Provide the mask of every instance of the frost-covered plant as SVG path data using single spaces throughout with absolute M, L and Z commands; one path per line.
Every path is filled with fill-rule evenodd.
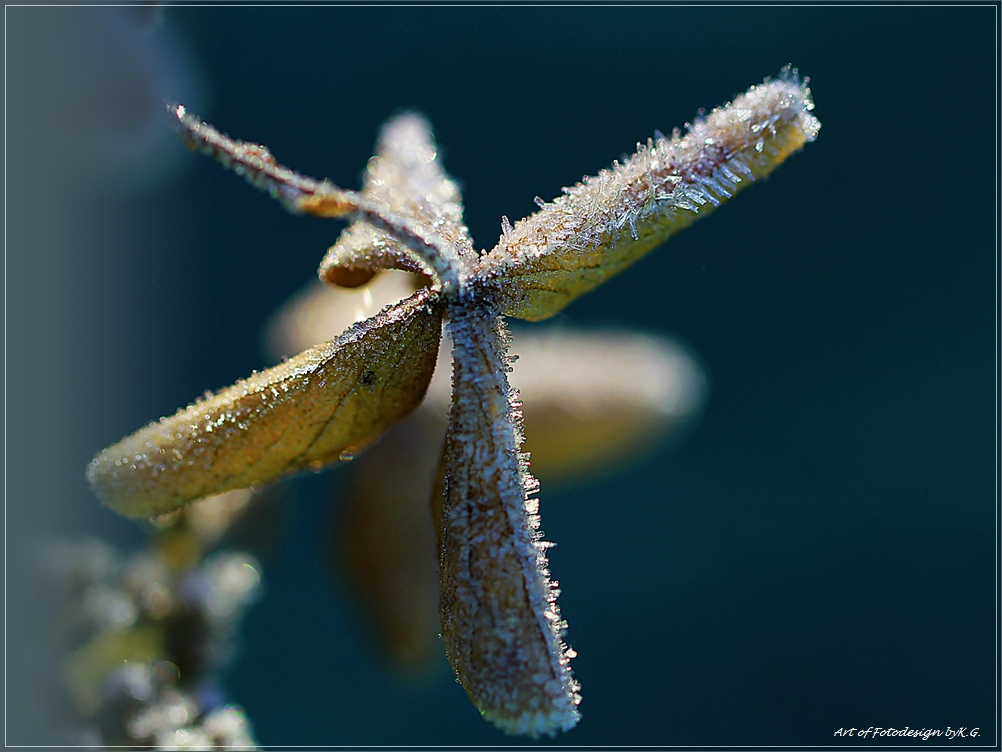
M 706 380 L 701 368 L 684 347 L 663 337 L 627 330 L 582 330 L 560 323 L 517 327 L 512 330 L 512 350 L 518 353 L 510 378 L 517 384 L 529 440 L 522 449 L 531 455 L 533 472 L 545 483 L 560 480 L 581 483 L 639 458 L 683 433 L 694 423 L 706 396 Z M 412 674 L 429 670 L 439 650 L 438 567 L 428 488 L 433 486 L 445 438 L 451 401 L 451 348 L 443 347 L 424 401 L 418 409 L 340 471 L 332 484 L 332 558 L 338 578 L 346 585 L 382 655 L 392 668 Z M 313 281 L 286 304 L 268 326 L 269 351 L 278 361 L 326 340 L 412 293 L 422 280 L 411 273 L 387 270 L 362 287 L 347 289 Z
M 352 221 L 320 266 L 321 278 L 336 285 L 358 286 L 385 268 L 420 274 L 425 283 L 415 293 L 328 341 L 149 425 L 98 455 L 88 470 L 89 481 L 106 504 L 128 516 L 153 518 L 199 498 L 330 464 L 356 454 L 418 407 L 432 377 L 445 320 L 452 344 L 452 395 L 446 442 L 431 502 L 439 550 L 439 613 L 447 654 L 459 680 L 483 715 L 508 732 L 535 735 L 569 729 L 578 721 L 579 688 L 570 671 L 573 652 L 567 645 L 539 527 L 537 484 L 520 449 L 523 438 L 519 394 L 508 383 L 511 361 L 505 316 L 534 321 L 552 316 L 775 167 L 815 137 L 820 127 L 806 83 L 788 68 L 777 80 L 767 80 L 669 138 L 657 135 L 630 158 L 571 188 L 513 226 L 503 218 L 501 239 L 491 251 L 478 253 L 463 222 L 458 188 L 442 171 L 427 123 L 411 114 L 389 122 L 360 193 L 297 174 L 279 164 L 264 147 L 230 139 L 178 106 L 172 109 L 183 137 L 283 203 L 291 211 Z
M 53 543 L 45 561 L 60 586 L 62 639 L 69 653 L 62 667 L 62 683 L 69 695 L 71 711 L 58 721 L 64 740 L 72 744 L 91 746 L 155 746 L 161 748 L 194 748 L 247 749 L 256 745 L 243 709 L 228 703 L 218 678 L 234 652 L 236 627 L 247 606 L 255 600 L 260 590 L 259 564 L 249 552 L 214 548 L 232 521 L 242 513 L 252 495 L 250 491 L 235 491 L 191 504 L 184 511 L 158 519 L 148 547 L 127 557 L 108 545 L 93 539 Z

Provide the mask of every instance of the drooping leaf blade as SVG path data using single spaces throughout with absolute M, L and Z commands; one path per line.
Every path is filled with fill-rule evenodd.
M 571 728 L 578 722 L 579 686 L 571 674 L 570 661 L 574 654 L 563 641 L 565 626 L 556 603 L 557 591 L 549 576 L 546 547 L 539 532 L 538 500 L 530 497 L 538 488 L 519 449 L 522 439 L 516 393 L 508 385 L 507 335 L 501 316 L 472 307 L 468 310 L 451 309 L 449 326 L 453 341 L 453 400 L 443 460 L 444 482 L 442 498 L 433 500 L 433 516 L 439 529 L 441 634 L 455 674 L 482 715 L 507 733 L 537 736 Z
M 272 480 L 305 469 L 316 469 L 339 460 L 340 453 L 368 444 L 420 404 L 434 369 L 441 332 L 442 309 L 438 294 L 425 287 L 406 300 L 355 326 L 333 341 L 308 350 L 278 366 L 256 374 L 149 425 L 98 454 L 88 468 L 88 479 L 97 496 L 118 512 L 136 518 L 159 516 L 195 499 Z

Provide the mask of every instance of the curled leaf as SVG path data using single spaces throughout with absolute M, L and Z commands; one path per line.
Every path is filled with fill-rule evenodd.
M 394 118 L 383 127 L 377 147 L 377 155 L 369 160 L 362 194 L 386 206 L 397 215 L 420 223 L 472 262 L 476 257 L 468 231 L 463 223 L 461 198 L 458 186 L 443 172 L 429 124 L 417 115 L 409 114 Z M 377 271 L 390 268 L 419 273 L 427 273 L 398 239 L 364 221 L 357 221 L 346 229 L 335 245 L 331 247 L 321 263 L 319 274 L 327 282 L 346 287 L 363 285 Z
M 481 260 L 480 278 L 502 280 L 502 306 L 504 314 L 528 320 L 540 320 L 555 314 L 577 298 L 619 272 L 754 181 L 766 175 L 815 136 L 821 124 L 811 113 L 813 106 L 810 91 L 793 70 L 785 69 L 780 78 L 753 87 L 729 104 L 716 109 L 690 126 L 687 134 L 647 141 L 632 158 L 576 185 L 504 234 L 497 246 Z
M 287 474 L 336 462 L 340 454 L 371 442 L 420 404 L 434 369 L 441 332 L 442 308 L 437 294 L 425 288 L 407 299 L 349 330 L 335 340 L 313 348 L 280 365 L 254 375 L 146 427 L 100 453 L 88 467 L 88 479 L 96 494 L 108 505 L 129 517 L 155 517 L 198 498 L 275 479 Z
M 327 180 L 319 181 L 296 172 L 278 163 L 268 149 L 260 145 L 233 139 L 193 115 L 182 105 L 169 105 L 168 110 L 181 137 L 189 147 L 203 152 L 243 177 L 252 185 L 266 192 L 283 203 L 290 211 L 328 218 L 363 220 L 394 238 L 401 253 L 410 256 L 405 268 L 419 271 L 429 277 L 438 280 L 445 289 L 456 289 L 468 263 L 463 255 L 464 249 L 440 237 L 431 226 L 394 212 L 383 202 L 365 194 L 341 189 Z M 371 276 L 365 269 L 350 272 L 348 281 L 352 284 L 362 284 Z

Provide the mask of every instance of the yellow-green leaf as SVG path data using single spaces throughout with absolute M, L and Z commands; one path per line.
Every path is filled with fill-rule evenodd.
M 63 668 L 63 679 L 80 714 L 86 717 L 92 716 L 101 705 L 101 689 L 110 672 L 130 662 L 151 665 L 167 657 L 165 629 L 159 624 L 143 624 L 124 631 L 100 631 L 85 645 L 68 657 Z
M 142 429 L 97 455 L 88 469 L 88 478 L 96 494 L 108 505 L 126 516 L 141 518 L 161 515 L 193 500 L 336 462 L 341 453 L 371 442 L 420 403 L 434 369 L 441 333 L 442 308 L 436 292 L 426 289 L 345 332 L 335 340 L 310 349 L 280 365 L 254 375 Z

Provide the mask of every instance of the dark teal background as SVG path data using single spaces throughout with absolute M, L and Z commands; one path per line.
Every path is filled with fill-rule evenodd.
M 955 7 L 325 7 L 7 8 L 6 343 L 7 742 L 44 742 L 46 685 L 53 671 L 35 566 L 40 543 L 56 534 L 93 534 L 129 547 L 143 542 L 136 526 L 101 508 L 85 486 L 83 471 L 92 454 L 148 421 L 267 364 L 259 336 L 266 317 L 308 279 L 342 225 L 293 215 L 173 139 L 160 100 L 176 98 L 232 135 L 267 144 L 281 161 L 308 174 L 356 187 L 382 121 L 405 107 L 425 113 L 435 127 L 448 171 L 463 184 L 467 220 L 479 248 L 494 246 L 503 214 L 513 220 L 647 139 L 729 99 L 790 61 L 810 77 L 822 126 L 818 140 L 774 174 L 562 314 L 570 325 L 638 328 L 677 336 L 697 353 L 712 379 L 706 413 L 686 442 L 596 481 L 541 489 L 543 528 L 556 545 L 551 560 L 583 690 L 582 723 L 554 742 L 575 745 L 837 745 L 839 727 L 981 727 L 980 743 L 998 745 L 997 664 L 997 8 Z M 290 512 L 264 569 L 266 596 L 245 619 L 243 649 L 226 682 L 264 744 L 516 744 L 481 720 L 443 663 L 426 682 L 402 682 L 385 673 L 326 567 L 322 528 L 330 512 L 327 475 L 292 482 Z

